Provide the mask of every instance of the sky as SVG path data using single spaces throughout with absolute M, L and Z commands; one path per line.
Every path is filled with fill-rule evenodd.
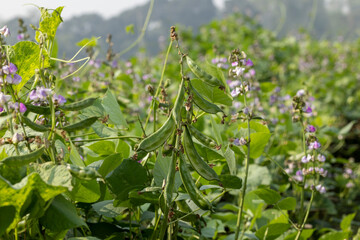
M 1 5 L 0 21 L 8 20 L 15 17 L 26 16 L 34 12 L 38 12 L 34 6 L 28 5 L 29 3 L 37 5 L 41 7 L 45 7 L 50 9 L 55 8 L 61 6 L 65 6 L 65 7 L 62 13 L 63 20 L 69 19 L 74 16 L 81 15 L 85 13 L 97 13 L 101 15 L 105 18 L 109 18 L 116 15 L 125 10 L 130 9 L 136 6 L 141 5 L 149 1 L 150 0 L 81 0 L 14 0 Z M 220 6 L 224 0 L 213 0 L 216 5 Z

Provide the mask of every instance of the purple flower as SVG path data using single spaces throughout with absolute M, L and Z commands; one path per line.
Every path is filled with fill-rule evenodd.
M 80 77 L 73 77 L 73 81 L 76 82 L 80 82 Z
M 316 131 L 316 128 L 312 125 L 308 125 L 306 129 L 307 132 L 311 132 L 312 133 Z
M 311 150 L 312 149 L 316 150 L 314 149 L 318 149 L 322 146 L 321 145 L 318 141 L 313 141 L 315 142 L 311 142 L 309 145 L 309 149 Z
M 118 65 L 118 61 L 117 60 L 113 60 L 111 65 L 113 69 L 114 68 L 117 68 Z
M 0 34 L 4 35 L 6 37 L 11 35 L 10 32 L 9 28 L 5 25 L 4 27 L 0 29 Z
M 315 187 L 315 188 L 318 192 L 322 194 L 326 193 L 326 191 L 325 187 L 320 184 L 316 186 Z
M 20 113 L 22 113 L 26 112 L 27 108 L 26 107 L 23 103 L 20 103 L 19 109 Z
M 303 156 L 301 160 L 301 162 L 305 164 L 309 162 L 312 158 L 310 154 L 306 155 L 308 156 Z
M 6 95 L 1 92 L 0 93 L 0 105 L 1 107 L 5 105 L 4 104 L 8 102 L 11 98 L 11 97 L 10 95 Z
M 66 104 L 66 100 L 65 97 L 64 97 L 61 95 L 54 94 L 53 97 L 53 101 L 54 103 L 58 102 L 56 103 L 60 106 L 64 104 L 65 102 Z
M 325 162 L 326 158 L 324 155 L 320 154 L 317 156 L 318 161 L 321 162 Z
M 246 115 L 249 115 L 250 113 L 249 109 L 250 108 L 246 107 L 243 109 L 243 113 Z
M 254 65 L 251 59 L 247 59 L 246 62 L 246 64 L 245 65 L 249 67 L 252 67 Z
M 238 138 L 235 139 L 233 143 L 234 145 L 239 146 L 246 145 L 247 143 L 246 139 L 242 137 L 240 139 Z
M 240 93 L 240 88 L 237 87 L 231 91 L 231 96 L 233 97 L 237 97 Z
M 21 134 L 17 133 L 15 133 L 12 138 L 12 142 L 15 144 L 16 144 L 24 140 L 24 138 Z
M 346 185 L 346 188 L 351 188 L 355 186 L 354 183 L 353 184 L 350 180 Z
M 15 74 L 17 71 L 18 70 L 15 64 L 11 63 L 10 62 L 9 68 L 10 74 Z
M 257 72 L 253 69 L 250 69 L 249 72 L 252 77 L 254 77 L 256 73 Z
M 37 101 L 45 101 L 50 94 L 51 94 L 51 90 L 43 87 L 42 85 L 41 87 L 37 87 L 36 90 L 31 91 L 30 95 L 29 96 L 30 100 Z
M 312 113 L 312 109 L 309 105 L 308 107 L 306 107 L 304 111 L 307 113 Z
M 25 35 L 22 33 L 18 35 L 17 36 L 17 40 L 20 41 L 24 39 Z
M 301 89 L 302 90 L 298 90 L 298 93 L 297 91 L 296 96 L 300 97 L 305 95 L 305 90 Z
M 236 67 L 233 71 L 238 77 L 242 75 L 244 73 L 245 69 L 246 68 L 240 67 Z
M 296 173 L 296 175 L 294 177 L 295 180 L 300 182 L 303 181 L 303 174 L 301 170 L 297 170 Z
M 12 82 L 11 83 L 15 85 L 19 84 L 22 80 L 22 77 L 17 74 L 14 74 L 12 80 Z
M 231 66 L 232 64 L 232 67 L 234 67 L 238 66 L 238 62 L 232 62 Z

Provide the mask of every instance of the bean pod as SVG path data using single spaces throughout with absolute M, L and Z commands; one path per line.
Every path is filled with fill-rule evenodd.
M 164 125 L 155 132 L 146 138 L 142 140 L 139 144 L 137 151 L 143 150 L 147 152 L 150 152 L 158 148 L 163 145 L 165 141 L 169 138 L 175 129 L 176 127 L 175 121 L 172 115 L 171 113 L 167 121 L 163 124 Z
M 25 104 L 26 107 L 28 111 L 42 115 L 50 115 L 51 113 L 51 111 L 49 107 L 37 106 L 30 104 Z
M 98 118 L 99 117 L 91 117 L 77 123 L 66 126 L 61 129 L 65 130 L 67 132 L 71 132 L 83 129 L 91 126 Z
M 218 180 L 219 182 L 219 178 L 215 171 L 204 161 L 198 153 L 192 140 L 191 135 L 189 131 L 187 126 L 185 126 L 185 131 L 184 135 L 183 140 L 184 149 L 189 160 L 192 166 L 200 176 L 210 181 L 213 180 Z
M 216 142 L 211 138 L 205 135 L 192 125 L 190 124 L 187 125 L 187 126 L 190 133 L 193 136 L 200 142 L 204 145 L 209 147 L 213 148 L 218 146 Z
M 0 163 L 5 164 L 10 167 L 20 167 L 28 164 L 37 160 L 43 153 L 45 149 L 46 148 L 42 147 L 41 148 L 35 151 L 24 155 L 12 156 L 7 157 L 3 159 Z
M 65 105 L 61 106 L 60 108 L 65 111 L 76 111 L 84 109 L 92 105 L 94 105 L 93 104 L 97 98 L 89 98 L 80 101 Z
M 189 82 L 189 87 L 192 94 L 192 98 L 194 102 L 199 108 L 205 112 L 213 114 L 215 114 L 219 112 L 223 112 L 217 105 L 208 101 L 200 95 L 200 93 L 195 90 L 191 84 L 190 80 Z
M 69 165 L 68 163 L 67 168 L 72 175 L 82 180 L 92 180 L 97 178 L 101 178 L 101 175 L 92 167 L 82 167 L 70 164 Z
M 211 204 L 196 186 L 194 181 L 187 166 L 182 153 L 180 151 L 179 160 L 179 170 L 182 181 L 184 186 L 192 201 L 199 207 L 204 210 L 212 210 L 212 206 Z
M 45 132 L 49 130 L 50 129 L 44 126 L 45 125 L 40 125 L 35 123 L 28 118 L 24 116 L 21 117 L 23 122 L 24 123 L 30 128 L 36 131 L 41 132 Z
M 164 191 L 165 195 L 165 203 L 169 208 L 171 203 L 174 188 L 175 180 L 175 175 L 176 171 L 175 167 L 177 158 L 177 154 L 174 152 L 173 151 L 172 159 L 169 165 L 168 174 L 167 173 L 166 183 Z
M 187 56 L 186 58 L 187 62 L 188 65 L 190 69 L 196 76 L 207 84 L 214 87 L 221 86 L 223 85 L 221 81 L 215 77 L 207 73 L 196 64 L 192 59 Z
M 174 107 L 172 112 L 176 123 L 177 125 L 181 120 L 181 108 L 182 108 L 185 96 L 185 90 L 184 83 L 184 79 L 182 79 L 178 93 L 174 106 Z

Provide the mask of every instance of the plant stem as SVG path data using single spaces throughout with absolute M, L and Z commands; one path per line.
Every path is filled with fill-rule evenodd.
M 307 218 L 308 218 L 311 207 L 315 193 L 313 189 L 312 191 L 310 201 L 308 205 L 308 206 L 305 216 L 301 225 L 296 236 L 295 240 L 298 240 L 300 237 L 307 220 Z
M 165 59 L 164 63 L 160 80 L 155 94 L 153 97 L 150 107 L 150 108 L 145 124 L 144 129 L 146 130 L 147 125 L 149 121 L 152 110 L 154 108 L 155 104 L 155 100 L 160 91 L 160 90 L 163 80 L 166 67 L 168 58 L 172 45 L 172 41 L 170 41 L 165 58 Z
M 244 200 L 246 192 L 247 183 L 249 166 L 250 154 L 250 119 L 248 116 L 247 122 L 248 134 L 247 151 L 247 155 L 245 161 L 245 174 L 243 188 L 239 196 L 239 209 L 238 213 L 237 220 L 235 235 L 235 240 L 237 240 L 239 236 L 241 223 L 242 221 L 242 217 L 244 202 Z M 244 95 L 244 99 L 245 107 L 247 107 L 246 92 Z M 242 230 L 245 231 L 245 229 Z

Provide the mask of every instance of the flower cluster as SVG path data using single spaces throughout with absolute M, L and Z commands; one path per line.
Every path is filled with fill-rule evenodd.
M 0 83 L 2 84 L 6 83 L 8 84 L 12 84 L 16 85 L 20 83 L 22 80 L 21 76 L 15 73 L 18 71 L 18 70 L 16 66 L 12 63 L 10 63 L 3 66 L 2 67 L 0 73 Z
M 229 68 L 229 65 L 227 63 L 227 59 L 223 57 L 215 57 L 217 58 L 213 58 L 211 61 L 212 63 L 217 65 L 218 68 L 227 69 Z
M 29 99 L 32 100 L 34 105 L 47 105 L 49 97 L 52 96 L 52 100 L 54 104 L 60 106 L 65 104 L 66 103 L 66 99 L 61 95 L 55 94 L 53 94 L 51 89 L 40 86 L 42 87 L 36 87 L 36 89 L 32 90 L 29 95 Z

